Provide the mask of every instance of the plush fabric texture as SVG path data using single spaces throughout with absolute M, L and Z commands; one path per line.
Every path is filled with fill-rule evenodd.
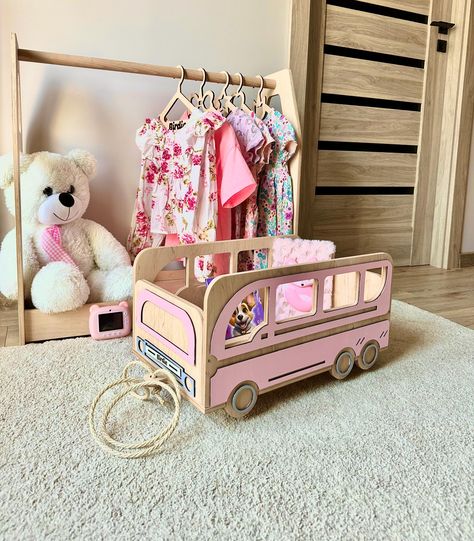
M 48 264 L 47 266 L 40 268 L 33 281 L 31 287 L 31 297 L 36 308 L 45 313 L 73 310 L 86 303 L 90 295 L 90 289 L 86 280 L 78 267 L 62 261 L 56 261 Z M 59 293 L 53 297 L 49 293 L 51 290 L 52 283 Z
M 131 296 L 132 284 L 132 270 L 129 256 L 123 246 L 103 227 L 93 221 L 82 218 L 90 199 L 89 180 L 95 173 L 96 159 L 87 151 L 76 149 L 65 155 L 43 152 L 21 156 L 21 184 L 24 270 L 25 276 L 25 297 L 37 308 L 44 312 L 55 313 L 78 308 L 86 302 L 113 301 L 125 300 Z M 17 296 L 15 245 L 15 230 L 11 230 L 4 238 L 0 251 L 0 291 L 7 299 L 15 300 Z M 0 188 L 4 189 L 7 206 L 14 215 L 13 169 L 11 156 L 2 156 L 0 160 Z M 100 272 L 100 280 L 95 276 Z
M 335 257 L 336 246 L 333 242 L 324 240 L 310 240 L 295 238 L 279 238 L 274 241 L 272 252 L 272 268 L 285 266 L 326 261 Z M 280 286 L 277 290 L 276 299 L 276 321 L 295 317 L 304 313 L 300 311 L 290 304 L 286 298 L 284 286 Z M 327 279 L 324 284 L 324 295 L 323 306 L 327 308 L 331 306 L 332 290 L 332 279 Z
M 336 381 L 326 373 L 265 394 L 258 399 L 254 414 L 245 420 L 234 420 L 221 411 L 205 416 L 184 400 L 179 426 L 159 456 L 135 461 L 117 460 L 97 448 L 88 431 L 87 416 L 90 403 L 100 389 L 118 377 L 125 364 L 131 360 L 131 338 L 99 342 L 86 338 L 0 349 L 0 472 L 0 539 L 31 539 L 204 540 L 390 540 L 454 541 L 474 539 L 474 472 L 473 395 L 474 381 L 474 332 L 405 304 L 393 302 L 391 343 L 375 367 L 367 372 L 356 370 L 344 381 Z M 116 436 L 129 439 L 150 436 L 160 430 L 172 415 L 172 409 L 130 399 L 112 415 L 110 426 Z

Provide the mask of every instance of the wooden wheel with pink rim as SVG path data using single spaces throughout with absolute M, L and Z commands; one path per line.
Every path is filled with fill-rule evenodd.
M 331 368 L 330 372 L 333 377 L 340 380 L 346 378 L 350 373 L 354 365 L 355 359 L 355 355 L 354 351 L 350 349 L 347 349 L 342 351 L 338 354 L 334 363 Z
M 374 340 L 375 341 L 370 341 L 366 344 L 364 346 L 359 357 L 356 362 L 358 367 L 363 370 L 367 370 L 373 367 L 377 360 L 379 356 L 380 350 L 380 346 L 378 342 Z
M 248 414 L 252 410 L 256 403 L 258 396 L 258 388 L 256 384 L 252 382 L 243 382 L 232 391 L 229 397 L 225 407 L 226 412 L 231 416 L 235 418 L 240 418 Z

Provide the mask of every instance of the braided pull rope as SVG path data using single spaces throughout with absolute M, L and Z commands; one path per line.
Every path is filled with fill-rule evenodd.
M 163 369 L 153 370 L 139 361 L 133 361 L 124 368 L 121 378 L 108 385 L 99 393 L 91 404 L 88 421 L 90 432 L 100 447 L 112 455 L 122 458 L 141 458 L 152 455 L 158 452 L 174 431 L 179 421 L 180 413 L 181 394 L 178 382 L 171 373 Z M 137 443 L 127 442 L 122 442 L 113 438 L 107 429 L 107 422 L 114 407 L 124 398 L 129 395 L 141 400 L 149 400 L 152 394 L 157 395 L 160 403 L 164 405 L 164 399 L 158 394 L 164 389 L 169 393 L 174 403 L 175 409 L 173 416 L 168 425 L 156 435 L 146 440 Z M 125 385 L 125 389 L 120 392 L 107 404 L 101 418 L 97 420 L 97 406 L 107 392 Z M 143 377 L 133 377 L 129 375 L 129 370 L 134 366 L 139 366 L 147 370 Z

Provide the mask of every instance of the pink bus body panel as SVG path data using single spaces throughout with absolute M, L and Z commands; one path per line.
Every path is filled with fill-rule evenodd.
M 237 384 L 246 381 L 251 381 L 256 383 L 261 391 L 271 386 L 329 367 L 333 364 L 338 353 L 345 348 L 352 348 L 358 357 L 364 344 L 373 339 L 378 341 L 381 348 L 388 347 L 389 331 L 389 319 L 380 322 L 309 342 L 227 366 L 217 370 L 216 374 L 211 379 L 210 393 L 210 407 L 221 405 L 226 402 L 231 392 Z
M 392 263 L 386 260 L 357 265 L 352 265 L 335 269 L 328 269 L 263 280 L 258 280 L 239 290 L 228 302 L 223 309 L 213 330 L 209 352 L 219 360 L 230 358 L 238 354 L 248 353 L 271 344 L 277 344 L 305 336 L 316 327 L 318 333 L 344 325 L 363 321 L 367 319 L 386 314 L 390 311 L 391 295 Z M 321 292 L 326 277 L 330 277 L 351 272 L 360 272 L 360 287 L 359 302 L 355 305 L 328 311 L 323 311 L 324 294 L 318 294 L 316 314 L 279 323 L 274 322 L 276 289 L 279 285 L 287 283 L 313 279 L 319 282 Z M 258 330 L 251 341 L 233 347 L 226 347 L 225 335 L 229 319 L 235 308 L 245 296 L 255 291 L 269 287 L 268 306 L 269 321 Z M 364 302 L 365 271 L 386 266 L 386 278 L 384 287 L 379 297 L 370 302 Z M 291 330 L 295 325 L 315 323 L 303 329 Z M 336 319 L 323 323 L 317 321 L 334 316 Z M 280 331 L 287 328 L 287 332 L 275 335 L 275 331 Z M 350 314 L 364 310 L 366 312 L 353 315 Z M 268 338 L 262 339 L 262 334 L 266 334 Z
M 188 313 L 183 309 L 177 306 L 148 290 L 142 290 L 139 295 L 136 305 L 136 312 L 134 316 L 135 321 L 135 325 L 154 337 L 172 351 L 180 358 L 192 366 L 196 365 L 196 339 L 194 326 Z M 161 308 L 175 317 L 181 322 L 186 333 L 188 344 L 188 348 L 185 352 L 155 330 L 144 323 L 142 316 L 143 308 L 146 302 L 151 302 L 152 304 Z
M 211 379 L 209 406 L 214 407 L 226 402 L 232 390 L 239 384 L 245 381 L 254 381 L 261 391 L 277 384 L 330 367 L 334 362 L 338 353 L 345 348 L 352 348 L 358 357 L 364 344 L 371 340 L 377 340 L 381 348 L 388 347 L 389 319 L 338 334 L 337 328 L 349 324 L 388 314 L 390 310 L 391 298 L 392 264 L 387 259 L 363 264 L 283 276 L 264 280 L 258 280 L 240 289 L 226 304 L 217 321 L 212 334 L 209 352 L 219 360 L 223 360 L 275 344 L 279 344 L 311 334 L 334 329 L 333 335 L 311 341 L 230 365 L 219 369 Z M 268 288 L 268 320 L 266 324 L 262 324 L 248 342 L 228 347 L 224 338 L 230 316 L 235 308 L 246 295 L 263 288 Z M 277 323 L 274 318 L 276 291 L 277 287 L 283 284 L 314 279 L 319 283 L 316 313 L 308 316 Z M 357 304 L 332 310 L 323 311 L 323 285 L 326 278 L 353 272 L 359 272 L 359 295 Z M 379 296 L 370 302 L 364 301 L 365 271 L 382 267 L 386 269 L 385 283 Z M 305 323 L 307 327 L 294 330 L 291 328 Z M 318 322 L 328 318 L 335 318 L 330 321 Z

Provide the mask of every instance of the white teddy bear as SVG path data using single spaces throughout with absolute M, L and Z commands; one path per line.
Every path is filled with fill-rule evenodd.
M 65 156 L 48 152 L 40 152 L 21 156 L 21 195 L 25 297 L 31 300 L 35 307 L 46 313 L 54 313 L 77 309 L 87 302 L 119 301 L 131 298 L 132 282 L 132 269 L 129 256 L 125 249 L 104 227 L 93 221 L 81 218 L 90 201 L 89 180 L 95 173 L 96 160 L 89 152 L 77 149 L 71 151 Z M 0 252 L 0 293 L 12 300 L 17 298 L 15 231 L 13 228 L 4 238 Z M 0 160 L 0 188 L 4 189 L 7 208 L 14 214 L 13 167 L 11 156 L 2 156 Z

